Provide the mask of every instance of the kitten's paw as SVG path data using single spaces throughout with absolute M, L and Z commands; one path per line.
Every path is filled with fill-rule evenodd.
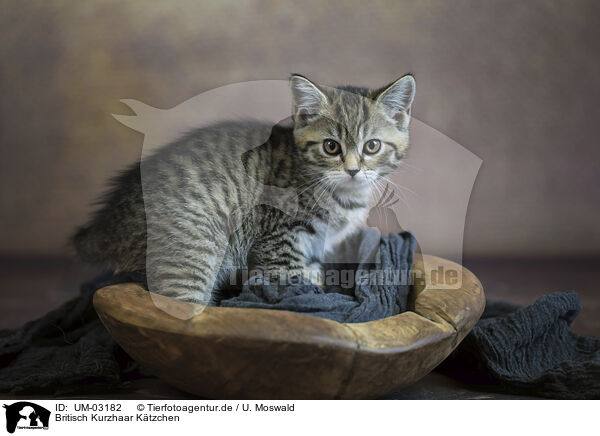
M 311 282 L 322 289 L 324 288 L 324 273 L 323 268 L 321 264 L 317 262 L 314 262 L 304 268 L 302 272 L 302 275 Z

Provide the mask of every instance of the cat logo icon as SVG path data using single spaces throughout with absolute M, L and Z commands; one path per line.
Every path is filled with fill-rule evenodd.
M 16 429 L 48 429 L 50 415 L 50 411 L 43 407 L 31 402 L 22 401 L 8 405 L 4 405 L 6 417 L 6 430 L 10 433 L 14 433 Z

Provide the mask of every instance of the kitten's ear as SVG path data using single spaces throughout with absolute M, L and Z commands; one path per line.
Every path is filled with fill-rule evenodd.
M 328 105 L 328 100 L 326 95 L 312 82 L 306 78 L 300 75 L 295 74 L 290 77 L 290 84 L 292 92 L 293 108 L 293 114 L 295 119 L 300 115 L 309 116 L 322 113 Z
M 402 127 L 407 127 L 410 116 L 410 110 L 414 98 L 416 85 L 414 77 L 409 74 L 402 77 L 383 89 L 379 91 L 377 98 L 377 102 L 381 103 L 392 117 L 402 124 Z

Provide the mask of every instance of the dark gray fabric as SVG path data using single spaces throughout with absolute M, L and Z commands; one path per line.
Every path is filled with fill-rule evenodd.
M 570 326 L 580 311 L 581 305 L 576 292 L 565 292 L 544 296 L 527 308 L 503 302 L 489 302 L 481 319 L 457 349 L 437 370 L 483 390 L 495 389 L 505 392 L 553 398 L 572 399 L 600 399 L 600 338 L 578 335 L 571 330 Z
M 300 283 L 284 286 L 269 283 L 261 276 L 252 277 L 244 286 L 241 295 L 221 301 L 221 306 L 244 308 L 258 308 L 286 310 L 317 316 L 341 322 L 364 322 L 391 316 L 406 310 L 416 243 L 414 236 L 409 231 L 380 238 L 378 233 L 370 229 L 361 229 L 338 248 L 336 259 L 329 258 L 325 264 L 324 271 L 331 273 L 332 283 L 325 282 L 325 290 L 305 280 Z M 350 294 L 343 293 L 337 279 L 341 272 L 345 272 L 345 277 L 354 277 L 354 291 Z M 372 243 L 374 235 L 376 239 L 376 246 Z
M 127 282 L 145 282 L 142 276 L 134 274 L 121 274 L 117 275 L 107 272 L 90 282 L 83 284 L 80 289 L 80 295 L 40 318 L 26 323 L 20 329 L 0 331 L 0 392 L 21 393 L 52 393 L 57 394 L 73 392 L 83 389 L 87 392 L 99 388 L 114 389 L 120 387 L 127 377 L 139 377 L 137 364 L 117 345 L 100 321 L 93 307 L 92 300 L 95 290 L 111 284 Z

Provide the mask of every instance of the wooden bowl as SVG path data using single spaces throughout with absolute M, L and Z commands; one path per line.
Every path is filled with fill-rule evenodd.
M 345 324 L 308 315 L 276 310 L 215 307 L 200 307 L 150 293 L 136 284 L 120 284 L 98 290 L 94 297 L 94 306 L 104 324 L 116 341 L 136 360 L 168 383 L 180 389 L 206 398 L 225 399 L 347 399 L 374 398 L 389 394 L 415 382 L 436 367 L 462 340 L 478 320 L 484 308 L 485 300 L 481 283 L 470 271 L 450 261 L 424 255 L 415 262 L 415 275 L 420 283 L 411 289 L 411 310 L 395 316 L 364 323 Z M 428 265 L 435 265 L 437 270 L 462 272 L 462 286 L 458 289 L 437 289 L 436 274 Z M 161 306 L 168 305 L 168 312 L 158 309 L 153 301 L 161 298 Z M 179 312 L 182 317 L 168 315 Z

